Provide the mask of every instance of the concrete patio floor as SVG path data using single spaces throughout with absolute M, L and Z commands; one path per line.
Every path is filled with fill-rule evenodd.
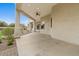
M 51 37 L 51 36 L 44 34 L 39 33 L 37 32 L 33 32 L 35 33 L 31 33 L 23 36 L 22 35 L 20 39 L 16 39 L 16 43 L 18 51 L 18 55 L 21 56 L 79 56 L 79 46 L 77 45 L 65 42 L 52 38 Z
M 17 56 L 18 54 L 16 45 L 16 41 L 14 39 L 13 45 L 9 46 L 7 45 L 8 43 L 6 39 L 2 39 L 2 43 L 0 45 L 0 56 Z

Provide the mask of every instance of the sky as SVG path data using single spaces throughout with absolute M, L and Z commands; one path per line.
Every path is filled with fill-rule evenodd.
M 28 23 L 29 25 L 29 21 L 30 22 L 28 17 L 21 13 L 20 14 L 20 24 L 23 24 L 27 26 Z
M 4 21 L 9 24 L 11 23 L 15 23 L 16 19 L 16 4 L 14 3 L 0 3 L 0 21 Z M 21 16 L 20 19 L 20 23 L 25 25 L 28 24 L 29 20 L 28 22 L 28 17 L 23 16 L 25 15 L 19 15 Z

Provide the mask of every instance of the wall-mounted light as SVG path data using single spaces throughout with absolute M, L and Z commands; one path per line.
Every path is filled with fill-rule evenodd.
M 40 13 L 38 12 L 36 12 L 36 16 L 40 16 Z

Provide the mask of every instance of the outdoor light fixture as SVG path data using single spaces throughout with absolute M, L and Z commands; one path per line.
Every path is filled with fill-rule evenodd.
M 41 15 L 37 12 L 36 11 L 36 16 L 40 16 Z
M 40 16 L 40 9 L 38 8 L 36 8 L 36 16 Z

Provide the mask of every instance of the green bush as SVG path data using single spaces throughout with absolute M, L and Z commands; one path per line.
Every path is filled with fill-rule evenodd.
M 2 33 L 6 36 L 14 34 L 13 33 L 12 29 L 10 28 L 6 28 L 2 30 Z
M 7 37 L 8 42 L 8 46 L 12 45 L 14 40 L 13 33 L 13 29 L 9 28 L 4 29 L 2 30 L 3 34 Z
M 14 37 L 11 35 L 9 35 L 7 39 L 8 39 L 8 46 L 13 45 Z
M 2 39 L 0 37 L 0 45 L 2 43 Z
M 2 32 L 0 30 L 0 45 L 2 42 Z

